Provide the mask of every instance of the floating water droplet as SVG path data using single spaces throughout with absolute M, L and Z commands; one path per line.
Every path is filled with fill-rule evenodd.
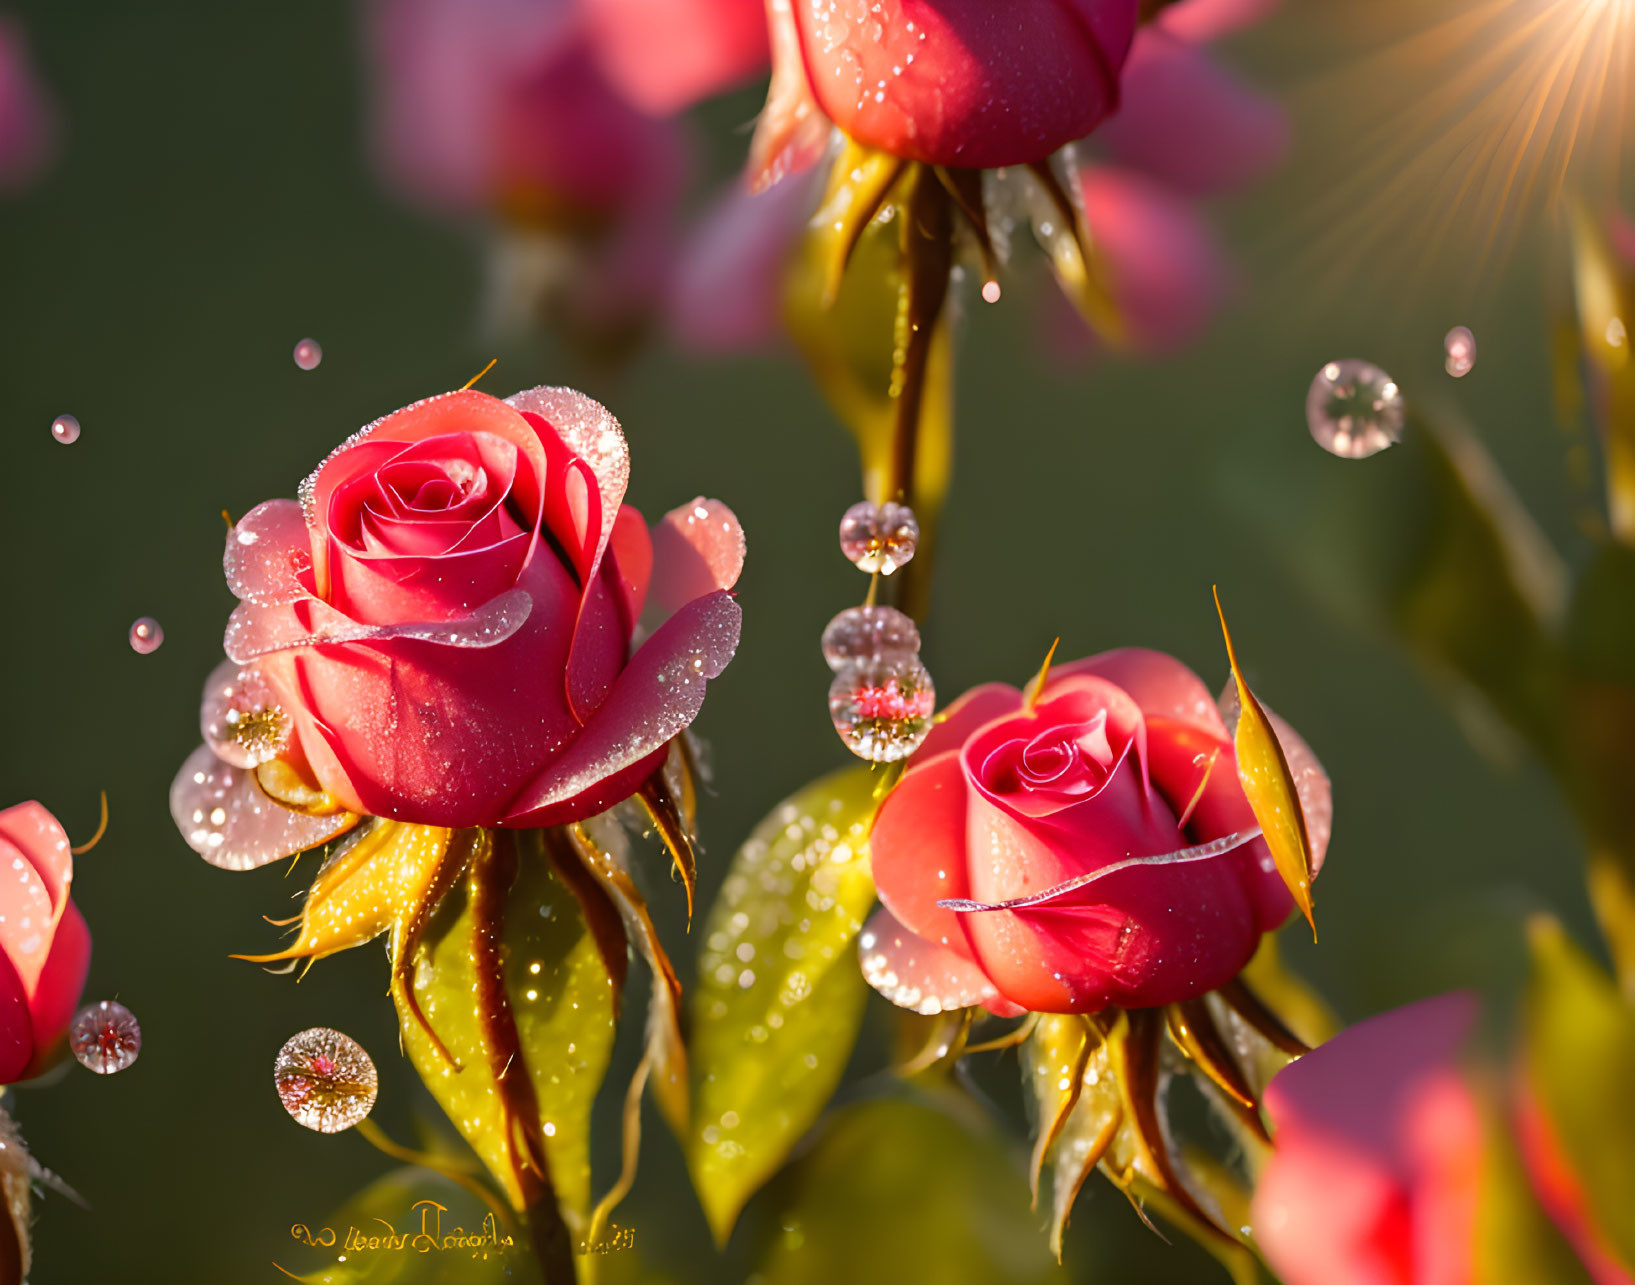
M 256 666 L 240 666 L 229 660 L 218 666 L 206 682 L 201 710 L 201 731 L 218 758 L 238 768 L 254 768 L 277 757 L 289 740 L 289 721 L 274 690 Z
M 318 367 L 323 357 L 322 347 L 315 339 L 303 338 L 295 346 L 293 352 L 293 360 L 302 371 L 310 371 Z
M 920 635 L 912 619 L 897 609 L 885 606 L 862 606 L 846 609 L 833 618 L 823 633 L 821 645 L 826 664 L 837 672 L 854 665 L 878 659 L 897 656 L 916 657 L 921 647 Z
M 991 279 L 984 282 L 981 291 L 982 298 L 989 304 L 995 304 L 1000 300 L 1002 293 L 1001 284 L 996 280 Z
M 1444 340 L 1445 368 L 1449 376 L 1462 379 L 1473 368 L 1476 357 L 1476 343 L 1472 330 L 1462 325 L 1449 330 Z
M 374 1063 L 362 1047 L 344 1033 L 328 1028 L 312 1028 L 298 1034 L 285 1043 L 274 1062 L 274 1079 L 279 1098 L 292 1118 L 307 1128 L 326 1133 L 339 1133 L 357 1124 L 370 1113 L 378 1093 L 378 1075 Z
M 1325 364 L 1312 382 L 1306 404 L 1308 428 L 1314 440 L 1327 451 L 1342 458 L 1361 459 L 1382 451 L 1401 439 L 1405 419 L 1404 400 L 1397 384 L 1387 373 L 1371 363 L 1358 359 L 1346 359 Z
M 842 553 L 864 572 L 889 575 L 913 558 L 919 536 L 917 521 L 911 509 L 895 502 L 878 505 L 863 500 L 847 509 L 840 522 L 839 536 Z
M 51 432 L 54 439 L 63 444 L 72 444 L 77 441 L 81 433 L 81 427 L 77 417 L 71 414 L 63 414 L 56 417 L 51 424 Z
M 935 705 L 935 692 L 931 677 L 916 655 L 898 653 L 841 669 L 830 688 L 829 703 L 832 721 L 838 734 L 854 755 L 872 762 L 894 762 L 907 756 L 920 746 L 931 728 Z
M 137 1060 L 141 1046 L 141 1033 L 138 1021 L 130 1010 L 116 1001 L 102 1001 L 82 1007 L 74 1017 L 69 1029 L 69 1044 L 74 1057 L 86 1068 L 98 1074 L 109 1075 L 127 1069 Z
M 163 628 L 155 618 L 143 616 L 133 623 L 129 631 L 129 641 L 133 650 L 143 655 L 153 654 L 164 642 Z

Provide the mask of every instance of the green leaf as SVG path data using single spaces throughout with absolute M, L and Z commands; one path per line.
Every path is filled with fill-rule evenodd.
M 938 1285 L 1023 1285 L 1064 1279 L 1051 1262 L 1030 1210 L 1020 1161 L 976 1110 L 960 1118 L 916 1100 L 888 1099 L 859 1103 L 836 1113 L 823 1128 L 811 1152 L 793 1169 L 781 1230 L 761 1265 L 760 1278 L 770 1285 L 902 1285 L 906 1282 L 934 1282 Z
M 842 1074 L 861 1023 L 866 990 L 852 945 L 875 896 L 865 841 L 875 808 L 876 774 L 859 765 L 833 773 L 789 798 L 758 826 L 736 856 L 704 926 L 699 979 L 692 1002 L 693 1109 L 688 1154 L 693 1180 L 717 1240 L 724 1244 L 745 1202 L 777 1169 L 826 1104 Z
M 460 1065 L 458 1071 L 444 1062 L 427 1034 L 400 1003 L 399 1014 L 408 1056 L 436 1099 L 519 1209 L 528 1205 L 528 1147 L 542 1143 L 559 1206 L 573 1231 L 581 1231 L 590 1201 L 589 1129 L 592 1105 L 607 1068 L 614 1037 L 612 983 L 574 895 L 555 877 L 536 849 L 517 856 L 514 839 L 501 833 L 478 854 L 465 878 L 446 897 L 423 938 L 414 962 L 413 991 L 430 1023 Z
M 1530 933 L 1535 970 L 1524 1008 L 1524 1058 L 1526 1082 L 1578 1191 L 1583 1222 L 1603 1240 L 1607 1251 L 1629 1270 L 1635 1270 L 1635 1107 L 1635 1016 L 1608 976 L 1575 945 L 1556 921 L 1540 916 Z
M 352 1198 L 320 1226 L 297 1224 L 290 1229 L 293 1248 L 274 1262 L 278 1269 L 309 1285 L 484 1285 L 517 1279 L 519 1267 L 525 1280 L 532 1269 L 527 1250 L 514 1233 L 473 1195 L 445 1177 L 413 1166 L 391 1171 Z M 473 1242 L 468 1248 L 456 1242 L 461 1239 Z

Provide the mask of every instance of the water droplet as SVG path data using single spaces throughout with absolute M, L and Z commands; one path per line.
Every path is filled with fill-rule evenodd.
M 293 352 L 293 360 L 302 371 L 310 371 L 316 369 L 322 361 L 323 351 L 321 346 L 315 339 L 303 338 L 295 346 Z
M 80 422 L 73 414 L 63 414 L 56 417 L 51 424 L 51 434 L 60 444 L 72 444 L 80 438 L 81 429 Z
M 163 628 L 155 618 L 143 616 L 133 623 L 129 631 L 129 641 L 133 650 L 142 655 L 152 654 L 161 646 L 164 640 Z
M 829 702 L 832 721 L 843 742 L 856 756 L 872 762 L 895 762 L 914 752 L 929 733 L 935 708 L 935 692 L 931 677 L 915 654 L 896 653 L 842 668 L 830 687 Z
M 103 1001 L 82 1007 L 74 1017 L 69 1029 L 69 1045 L 74 1056 L 84 1067 L 98 1074 L 110 1075 L 128 1068 L 137 1060 L 141 1046 L 141 1028 L 133 1013 L 117 1001 Z
M 885 606 L 863 606 L 846 609 L 833 618 L 822 634 L 821 646 L 826 663 L 837 672 L 854 665 L 886 657 L 917 656 L 921 646 L 921 638 L 913 620 L 897 609 Z
M 1404 426 L 1404 400 L 1397 384 L 1387 373 L 1371 363 L 1358 359 L 1346 359 L 1325 364 L 1312 382 L 1306 404 L 1308 428 L 1314 440 L 1327 451 L 1342 458 L 1361 459 L 1382 451 L 1400 440 Z
M 1461 379 L 1473 368 L 1476 357 L 1476 341 L 1471 330 L 1463 326 L 1457 326 L 1449 331 L 1444 339 L 1445 369 L 1450 376 Z
M 913 558 L 919 535 L 917 520 L 910 508 L 894 502 L 878 505 L 863 500 L 847 509 L 840 522 L 839 536 L 842 553 L 864 572 L 889 575 Z
M 996 280 L 991 279 L 984 282 L 981 291 L 982 298 L 989 304 L 997 303 L 1001 299 L 1002 289 L 1000 283 Z
M 286 1111 L 301 1125 L 319 1132 L 336 1133 L 350 1128 L 369 1115 L 378 1094 L 378 1075 L 374 1063 L 362 1047 L 344 1033 L 328 1028 L 312 1028 L 295 1035 L 279 1050 L 274 1067 L 275 1086 Z
M 289 720 L 272 688 L 256 665 L 240 666 L 228 660 L 214 670 L 207 681 L 201 708 L 201 731 L 218 758 L 238 768 L 254 768 L 277 757 L 289 740 Z

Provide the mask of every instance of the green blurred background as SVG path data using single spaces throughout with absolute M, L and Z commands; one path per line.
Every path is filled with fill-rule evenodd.
M 0 545 L 5 554 L 0 803 L 39 798 L 83 841 L 106 788 L 113 820 L 104 844 L 78 861 L 75 893 L 96 937 L 88 1000 L 116 996 L 140 1016 L 146 1046 L 134 1069 L 108 1080 L 80 1072 L 15 1094 L 15 1110 L 36 1155 L 86 1196 L 90 1211 L 48 1195 L 38 1217 L 35 1280 L 275 1281 L 292 1222 L 318 1222 L 390 1164 L 356 1137 L 313 1135 L 287 1119 L 271 1087 L 271 1058 L 290 1033 L 315 1024 L 344 1028 L 374 1053 L 383 1077 L 377 1119 L 402 1139 L 434 1108 L 400 1057 L 381 953 L 370 947 L 320 963 L 300 985 L 225 956 L 269 948 L 298 888 L 275 867 L 240 875 L 210 869 L 181 842 L 166 812 L 170 776 L 198 740 L 197 699 L 232 602 L 220 578 L 221 516 L 293 489 L 319 456 L 365 421 L 422 396 L 462 384 L 495 354 L 487 391 L 573 382 L 606 402 L 623 421 L 634 451 L 633 500 L 651 515 L 704 491 L 732 504 L 750 536 L 742 649 L 700 719 L 717 774 L 703 817 L 705 904 L 734 845 L 781 796 L 845 759 L 826 719 L 818 632 L 862 587 L 835 548 L 835 521 L 857 492 L 853 449 L 794 360 L 776 354 L 706 364 L 658 347 L 613 378 L 576 368 L 549 340 L 478 341 L 479 237 L 408 212 L 378 186 L 363 147 L 364 92 L 353 12 L 339 0 L 238 4 L 42 2 L 17 6 L 66 121 L 63 153 L 43 185 L 0 207 Z M 1320 891 L 1322 946 L 1288 933 L 1290 959 L 1349 1019 L 1450 985 L 1499 983 L 1515 964 L 1513 928 L 1526 909 L 1547 903 L 1591 941 L 1573 825 L 1542 773 L 1523 756 L 1495 769 L 1391 640 L 1326 615 L 1248 518 L 1277 487 L 1377 485 L 1400 465 L 1392 454 L 1355 465 L 1321 456 L 1303 430 L 1304 388 L 1322 361 L 1364 354 L 1389 368 L 1412 396 L 1450 399 L 1475 426 L 1569 559 L 1585 549 L 1551 406 L 1537 272 L 1526 256 L 1497 267 L 1480 304 L 1450 295 L 1403 302 L 1382 291 L 1312 298 L 1277 246 L 1248 264 L 1237 303 L 1191 351 L 1161 362 L 1054 364 L 1038 341 L 1038 276 L 966 320 L 959 377 L 959 457 L 925 653 L 944 699 L 993 676 L 1021 680 L 1060 633 L 1064 657 L 1131 643 L 1172 650 L 1215 683 L 1226 671 L 1208 588 L 1219 581 L 1252 682 L 1316 747 L 1335 780 L 1337 828 Z M 642 1258 L 687 1281 L 744 1280 L 777 1213 L 769 1197 L 755 1202 L 725 1259 L 713 1254 L 673 1140 L 652 1119 L 639 1184 L 617 1221 L 636 1228 Z M 1217 1280 L 1207 1258 L 1148 1233 L 1112 1189 L 1092 1181 L 1073 1221 L 1065 1280 Z M 757 104 L 749 91 L 703 113 L 725 175 Z M 1264 246 L 1282 210 L 1276 176 L 1231 213 L 1241 240 Z M 1474 373 L 1456 387 L 1441 372 L 1441 335 L 1457 321 L 1473 326 L 1482 349 Z M 865 1090 L 887 1061 L 884 1006 L 874 1010 L 845 1092 Z M 1297 59 L 1273 34 L 1242 52 L 1285 85 Z M 129 623 L 145 613 L 163 622 L 165 646 L 144 658 L 126 644 Z M 1014 1117 L 1013 1063 L 980 1073 L 1002 1110 Z M 598 1186 L 618 1168 L 611 1110 L 598 1139 Z M 325 347 L 320 369 L 297 371 L 289 351 L 306 334 Z M 82 419 L 82 440 L 64 449 L 47 427 L 64 410 Z M 687 957 L 676 888 L 663 928 Z M 610 1088 L 634 1059 L 628 1030 Z

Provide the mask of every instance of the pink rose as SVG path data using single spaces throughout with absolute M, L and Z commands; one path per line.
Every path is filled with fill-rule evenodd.
M 69 896 L 74 864 L 69 841 L 60 823 L 40 803 L 28 802 L 0 811 L 0 861 L 10 872 L 0 884 L 0 1083 L 11 1083 L 37 1074 L 64 1037 L 80 999 L 89 967 L 91 940 L 85 921 Z
M 882 908 L 862 937 L 866 973 L 894 1001 L 928 1010 L 982 1004 L 996 1011 L 1082 1012 L 1163 1005 L 1213 990 L 1236 977 L 1266 932 L 1278 927 L 1293 909 L 1238 780 L 1232 737 L 1207 688 L 1189 669 L 1162 653 L 1128 648 L 1056 668 L 1032 709 L 1021 691 L 999 683 L 976 688 L 949 707 L 880 809 L 869 841 Z M 1320 862 L 1329 838 L 1331 807 L 1327 778 L 1298 735 L 1275 723 L 1299 786 L 1315 857 Z M 1177 853 L 1182 860 L 1142 861 Z
M 1461 992 L 1428 1000 L 1361 1022 L 1280 1072 L 1265 1092 L 1264 1103 L 1274 1127 L 1275 1149 L 1260 1177 L 1251 1216 L 1256 1239 L 1276 1273 L 1290 1285 L 1463 1285 L 1470 1280 L 1481 1174 L 1482 1124 L 1479 1109 L 1465 1079 L 1458 1057 L 1475 1024 L 1476 997 Z
M 661 763 L 668 743 L 697 715 L 706 680 L 720 674 L 736 647 L 741 612 L 729 592 L 743 564 L 743 536 L 729 509 L 702 498 L 669 514 L 651 536 L 639 513 L 622 503 L 630 466 L 620 425 L 600 405 L 570 390 L 538 388 L 502 400 L 470 390 L 434 397 L 381 419 L 336 450 L 302 486 L 302 503 L 276 499 L 254 509 L 228 534 L 228 581 L 240 599 L 225 636 L 237 691 L 266 691 L 234 714 L 237 732 L 210 734 L 212 702 L 224 688 L 219 674 L 207 691 L 205 724 L 220 763 L 202 749 L 179 776 L 171 806 L 194 847 L 222 864 L 255 865 L 312 837 L 279 834 L 248 860 L 229 837 L 208 793 L 216 789 L 254 817 L 258 795 L 224 766 L 255 767 L 251 750 L 272 740 L 280 759 L 350 812 L 450 827 L 554 825 L 596 813 L 633 794 Z M 632 641 L 646 604 L 657 629 L 632 655 Z
M 773 82 L 755 145 L 754 169 L 767 181 L 810 161 L 821 148 L 831 122 L 858 142 L 925 164 L 980 168 L 1032 163 L 1092 131 L 1119 103 L 1118 76 L 1135 31 L 1139 0 L 1012 0 L 1000 6 L 988 0 L 897 0 L 882 6 L 859 0 L 767 0 L 773 45 Z

